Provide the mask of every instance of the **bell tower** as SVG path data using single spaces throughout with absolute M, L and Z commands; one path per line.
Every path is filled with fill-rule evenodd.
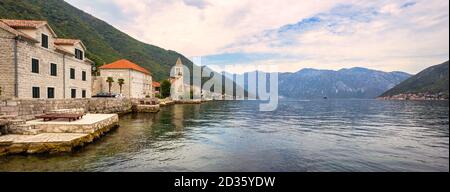
M 175 77 L 177 77 L 182 78 L 183 74 L 183 64 L 180 58 L 178 58 L 176 62 L 175 69 Z
M 188 98 L 184 98 L 185 91 L 183 74 L 184 72 L 184 67 L 180 57 L 178 58 L 174 67 L 174 72 L 172 76 L 172 81 L 171 96 L 173 100 L 183 100 Z

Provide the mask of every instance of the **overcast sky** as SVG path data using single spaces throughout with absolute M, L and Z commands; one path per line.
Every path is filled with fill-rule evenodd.
M 449 0 L 392 0 L 388 1 L 332 0 L 214 0 L 65 0 L 73 5 L 111 24 L 122 31 L 141 41 L 179 52 L 190 58 L 194 56 L 202 56 L 203 64 L 215 64 L 219 65 L 236 64 L 240 66 L 253 66 L 253 64 L 276 64 L 279 71 L 297 71 L 303 68 L 336 69 L 355 67 L 364 67 L 386 71 L 401 71 L 416 73 L 429 66 L 449 60 Z M 250 68 L 242 68 L 238 70 L 253 70 Z

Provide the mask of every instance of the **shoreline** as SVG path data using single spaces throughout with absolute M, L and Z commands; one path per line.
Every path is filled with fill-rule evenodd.
M 92 143 L 96 140 L 104 136 L 112 130 L 119 128 L 120 116 L 132 113 L 158 113 L 161 107 L 164 107 L 179 104 L 201 104 L 208 101 L 202 100 L 189 100 L 183 101 L 161 100 L 149 102 L 148 98 L 134 101 L 119 98 L 102 100 L 100 106 L 94 107 L 86 106 L 84 110 L 95 113 L 87 113 L 82 119 L 70 122 L 62 121 L 54 121 L 44 122 L 35 118 L 29 118 L 37 115 L 32 108 L 30 114 L 21 113 L 21 108 L 31 106 L 35 107 L 36 103 L 44 104 L 49 102 L 53 105 L 49 108 L 61 110 L 58 100 L 56 102 L 49 100 L 16 100 L 2 101 L 3 105 L 0 111 L 10 112 L 8 114 L 0 113 L 0 119 L 2 123 L 0 127 L 0 156 L 19 154 L 37 154 L 50 153 L 48 154 L 71 152 L 75 149 Z M 121 104 L 115 107 L 115 113 L 103 114 L 94 112 L 101 111 L 111 106 L 107 105 L 112 102 Z M 79 108 L 68 107 L 63 110 L 80 110 Z M 71 100 L 65 100 L 61 102 L 66 104 L 71 102 Z M 53 110 L 42 110 L 48 112 Z M 93 100 L 98 102 L 98 99 Z

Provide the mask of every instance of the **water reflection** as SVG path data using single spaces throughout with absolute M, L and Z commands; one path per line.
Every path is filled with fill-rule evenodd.
M 278 110 L 270 112 L 257 112 L 259 105 L 255 102 L 212 102 L 200 105 L 176 105 L 163 108 L 158 114 L 132 114 L 121 117 L 120 128 L 93 144 L 89 145 L 75 153 L 62 155 L 20 156 L 0 157 L 0 171 L 188 171 L 448 171 L 449 121 L 448 112 L 449 102 L 382 101 L 370 100 L 326 100 L 308 101 L 287 100 L 281 101 Z

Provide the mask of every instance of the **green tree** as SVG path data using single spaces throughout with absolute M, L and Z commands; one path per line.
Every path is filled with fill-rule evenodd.
M 114 81 L 115 80 L 111 77 L 108 77 L 106 81 L 108 83 L 109 89 L 109 93 L 111 96 L 111 92 L 112 84 Z
M 165 98 L 170 96 L 171 84 L 169 80 L 164 80 L 163 82 L 162 80 L 161 87 L 161 95 L 164 99 Z
M 125 84 L 124 79 L 120 78 L 119 80 L 118 78 L 118 82 L 120 89 L 120 94 L 122 94 L 122 86 Z

